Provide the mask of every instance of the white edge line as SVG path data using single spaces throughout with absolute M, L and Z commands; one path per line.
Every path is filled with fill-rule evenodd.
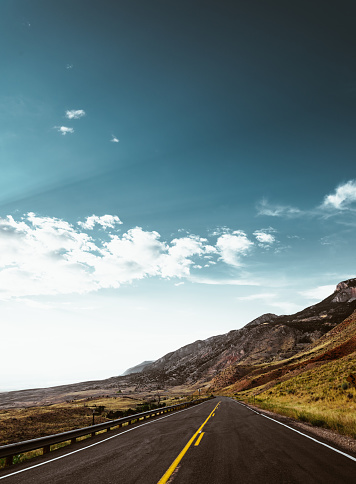
M 244 404 L 239 402 L 235 401 L 237 403 L 243 406 L 244 406 L 255 413 L 262 416 L 263 417 L 273 421 L 299 434 L 305 437 L 338 453 L 356 462 L 356 458 L 337 449 L 316 439 L 285 424 L 268 416 L 254 410 L 247 405 Z
M 1 477 L 0 476 L 0 480 L 5 479 L 12 476 L 47 464 L 52 462 L 69 456 L 82 451 L 100 444 L 112 439 L 120 436 L 126 433 L 137 429 L 143 426 L 154 423 L 158 421 L 172 416 L 191 409 L 195 407 L 189 407 L 182 410 L 177 411 L 154 420 L 149 421 L 135 427 L 126 430 L 115 435 L 109 437 L 105 439 L 82 448 L 54 458 L 49 460 L 26 468 Z

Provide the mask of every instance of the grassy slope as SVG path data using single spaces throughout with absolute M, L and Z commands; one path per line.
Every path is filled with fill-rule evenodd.
M 335 430 L 343 434 L 356 438 L 356 390 L 346 381 L 350 373 L 356 373 L 356 312 L 306 350 L 305 351 L 276 365 L 262 365 L 250 369 L 250 373 L 220 391 L 226 394 L 232 394 L 246 401 L 255 402 L 258 406 L 316 425 Z

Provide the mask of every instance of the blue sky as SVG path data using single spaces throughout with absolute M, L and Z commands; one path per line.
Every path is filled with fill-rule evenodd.
M 351 1 L 332 2 L 236 1 L 104 1 L 2 0 L 0 10 L 0 44 L 2 67 L 0 82 L 0 302 L 2 309 L 3 342 L 0 389 L 51 385 L 114 376 L 140 361 L 157 358 L 183 345 L 237 328 L 264 313 L 291 314 L 326 297 L 340 281 L 354 276 L 354 251 L 356 194 L 355 147 L 356 68 L 355 63 L 355 4 Z

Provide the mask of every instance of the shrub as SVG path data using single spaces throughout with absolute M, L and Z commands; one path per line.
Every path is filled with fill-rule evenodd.
M 22 460 L 23 454 L 17 454 L 19 455 L 15 455 L 13 458 L 13 464 L 17 464 L 21 462 Z
M 326 425 L 326 421 L 324 419 L 312 417 L 311 419 L 310 417 L 310 423 L 315 426 L 322 427 L 329 427 Z
M 309 421 L 308 417 L 305 412 L 299 412 L 297 415 L 298 420 L 302 421 L 303 422 L 307 422 Z
M 122 411 L 109 411 L 107 414 L 107 418 L 111 419 L 115 419 L 122 418 L 124 416 L 124 412 Z

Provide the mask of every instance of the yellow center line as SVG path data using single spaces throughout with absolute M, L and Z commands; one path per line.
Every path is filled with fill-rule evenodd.
M 202 432 L 198 438 L 195 444 L 193 445 L 198 446 L 204 434 L 204 432 Z
M 218 406 L 219 406 L 220 402 L 219 402 L 212 411 L 204 422 L 195 433 L 191 438 L 177 457 L 165 473 L 158 482 L 157 484 L 165 484 L 173 473 L 174 471 L 197 436 L 201 431 L 212 415 Z

